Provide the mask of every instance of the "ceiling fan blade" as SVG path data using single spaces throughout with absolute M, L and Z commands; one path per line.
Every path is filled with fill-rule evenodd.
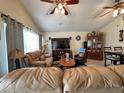
M 113 9 L 115 7 L 105 7 L 102 9 Z
M 55 12 L 56 6 L 55 9 L 54 7 L 50 13 L 51 14 L 53 14 Z
M 115 0 L 115 2 L 120 2 L 120 0 Z
M 68 15 L 69 13 L 65 7 L 66 6 L 63 7 L 65 11 L 65 15 Z
M 53 3 L 55 1 L 49 0 L 39 0 L 45 2 Z
M 112 12 L 113 11 L 109 11 L 99 16 L 100 17 L 102 17 Z
M 116 4 L 113 6 L 119 8 L 121 7 L 124 7 L 124 2 L 120 2 Z
M 97 18 L 98 17 L 102 14 L 105 13 L 103 12 L 107 10 L 97 10 L 93 12 L 92 13 L 91 17 L 93 18 Z
M 78 4 L 79 2 L 79 0 L 67 0 L 69 1 L 65 1 L 67 5 L 69 5 Z

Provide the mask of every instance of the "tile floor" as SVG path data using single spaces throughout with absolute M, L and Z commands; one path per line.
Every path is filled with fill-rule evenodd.
M 104 60 L 98 61 L 99 60 L 94 60 L 88 59 L 86 65 L 89 66 L 104 66 Z M 112 61 L 107 60 L 107 64 L 108 66 L 112 65 L 111 62 Z
M 88 59 L 86 65 L 89 66 L 104 66 L 104 61 L 102 60 L 98 61 L 100 60 L 94 60 Z

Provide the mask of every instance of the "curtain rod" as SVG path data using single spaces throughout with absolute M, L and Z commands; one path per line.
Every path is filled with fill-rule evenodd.
M 15 19 L 10 17 L 11 20 L 16 21 L 20 24 L 21 24 L 25 27 L 32 30 L 32 29 L 26 26 L 20 22 Z M 2 17 L 3 16 L 7 17 L 10 16 L 6 14 L 1 12 L 0 10 L 0 16 Z

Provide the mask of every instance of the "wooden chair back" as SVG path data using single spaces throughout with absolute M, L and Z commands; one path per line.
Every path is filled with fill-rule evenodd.
M 112 48 L 110 47 L 104 47 L 104 51 L 112 51 Z
M 122 52 L 123 50 L 121 46 L 116 46 L 118 47 L 113 47 L 115 52 Z

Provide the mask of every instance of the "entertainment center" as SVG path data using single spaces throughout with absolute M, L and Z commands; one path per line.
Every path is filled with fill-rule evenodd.
M 69 53 L 71 58 L 72 56 L 72 51 L 70 49 L 70 39 L 68 38 L 53 38 L 51 39 L 52 43 L 52 53 L 53 59 L 54 61 L 58 61 L 61 57 L 62 56 L 66 53 Z

